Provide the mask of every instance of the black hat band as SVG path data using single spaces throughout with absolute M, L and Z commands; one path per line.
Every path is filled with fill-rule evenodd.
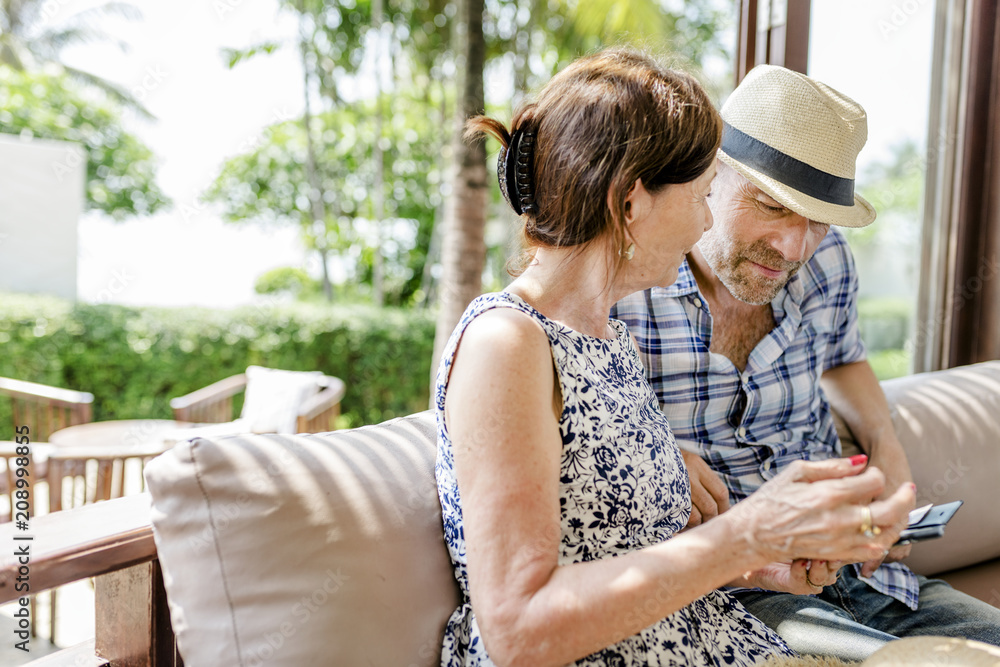
M 854 179 L 842 178 L 816 168 L 776 149 L 724 122 L 721 150 L 732 159 L 808 196 L 827 203 L 845 206 L 853 206 L 855 202 L 854 195 Z

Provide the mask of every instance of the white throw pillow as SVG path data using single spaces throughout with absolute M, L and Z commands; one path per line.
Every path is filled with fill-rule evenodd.
M 247 381 L 244 404 L 240 418 L 249 425 L 249 431 L 253 433 L 271 433 L 294 434 L 297 430 L 297 417 L 304 402 L 319 391 L 319 382 L 323 376 L 323 372 L 300 372 L 271 369 L 257 366 L 249 366 L 246 371 Z

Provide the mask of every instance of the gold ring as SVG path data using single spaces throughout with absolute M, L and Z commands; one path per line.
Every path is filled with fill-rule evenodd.
M 811 581 L 809 574 L 809 569 L 806 569 L 805 574 L 805 578 L 807 583 L 810 587 L 822 590 L 824 587 L 818 585 Z
M 862 519 L 860 528 L 860 532 L 867 538 L 872 538 L 880 534 L 881 530 L 878 526 L 873 524 L 872 514 L 869 506 L 862 506 Z

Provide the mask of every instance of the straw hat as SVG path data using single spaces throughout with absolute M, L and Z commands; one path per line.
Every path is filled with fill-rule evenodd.
M 856 157 L 867 140 L 867 120 L 865 110 L 856 102 L 835 90 L 802 74 L 778 66 L 760 65 L 751 70 L 723 106 L 721 114 L 725 124 L 719 158 L 786 207 L 807 218 L 825 223 L 848 227 L 863 227 L 875 220 L 876 213 L 871 204 L 854 192 Z
M 864 667 L 995 667 L 1000 666 L 1000 647 L 965 639 L 929 636 L 925 637 L 911 637 L 888 643 L 873 654 L 863 663 Z
M 889 642 L 861 663 L 843 661 L 835 657 L 827 656 L 773 656 L 764 663 L 766 667 L 994 667 L 1000 666 L 1000 648 L 977 641 L 936 636 L 900 638 Z

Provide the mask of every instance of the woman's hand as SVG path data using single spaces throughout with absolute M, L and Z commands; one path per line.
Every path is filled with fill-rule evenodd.
M 863 562 L 884 556 L 907 523 L 908 513 L 915 504 L 915 487 L 909 483 L 903 484 L 885 500 L 873 500 L 883 493 L 885 483 L 883 473 L 873 466 L 862 472 L 863 466 L 848 459 L 832 459 L 818 462 L 797 461 L 721 517 L 727 517 L 765 563 L 786 562 L 803 559 Z M 878 528 L 878 533 L 863 534 L 862 527 L 867 515 L 865 508 L 870 509 L 872 525 Z
M 690 528 L 701 524 L 728 510 L 730 506 L 728 490 L 721 477 L 698 455 L 684 450 L 680 450 L 688 472 L 691 490 L 692 508 L 690 517 L 686 527 Z
M 815 561 L 799 559 L 788 563 L 772 563 L 758 570 L 746 573 L 742 578 L 733 581 L 730 585 L 804 595 L 821 593 L 824 587 L 836 582 L 838 573 L 843 564 L 841 561 Z

